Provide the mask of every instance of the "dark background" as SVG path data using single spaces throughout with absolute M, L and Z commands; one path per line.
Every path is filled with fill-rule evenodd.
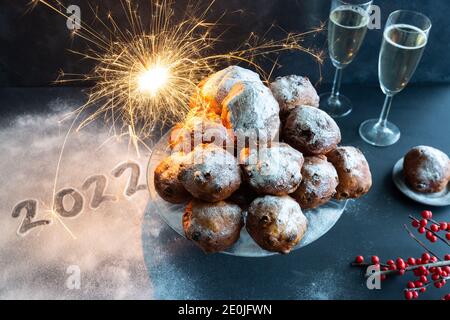
M 87 73 L 92 67 L 92 63 L 66 51 L 70 48 L 82 52 L 86 49 L 86 42 L 79 38 L 72 38 L 66 26 L 66 19 L 42 5 L 38 5 L 34 10 L 27 12 L 30 0 L 0 0 L 0 86 L 48 86 L 56 79 L 60 70 L 70 73 Z M 216 50 L 235 47 L 244 41 L 249 33 L 253 31 L 259 34 L 264 34 L 273 22 L 288 31 L 301 32 L 317 26 L 327 19 L 331 0 L 218 0 L 208 14 L 207 19 L 214 20 L 226 10 L 228 14 L 220 21 L 231 28 L 223 37 L 223 44 L 218 46 Z M 421 11 L 430 17 L 434 25 L 432 31 L 428 48 L 413 81 L 423 83 L 448 82 L 450 78 L 450 63 L 447 55 L 450 50 L 450 28 L 448 28 L 448 14 L 450 10 L 450 2 L 446 0 L 381 0 L 373 2 L 381 7 L 383 25 L 389 13 L 397 9 L 409 9 Z M 360 53 L 354 62 L 344 73 L 344 82 L 355 83 L 377 84 L 377 59 L 382 36 L 382 30 L 374 30 L 369 32 Z M 275 76 L 290 73 L 306 74 L 316 82 L 319 78 L 318 67 L 310 56 L 299 54 L 283 54 L 280 61 L 284 67 L 276 71 Z M 64 0 L 65 5 L 76 4 L 80 6 L 82 13 L 82 20 L 89 24 L 94 20 L 89 4 L 94 7 L 98 6 L 99 12 L 105 14 L 111 10 L 120 22 L 122 11 L 118 0 Z M 319 49 L 326 49 L 326 33 L 309 40 Z M 323 71 L 324 83 L 331 82 L 333 70 L 327 58 Z M 176 0 L 177 13 L 183 12 L 187 0 Z M 149 0 L 140 0 L 144 18 L 146 16 Z M 273 33 L 273 38 L 281 35 Z

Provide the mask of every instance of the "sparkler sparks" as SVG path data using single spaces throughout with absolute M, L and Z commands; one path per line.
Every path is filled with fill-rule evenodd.
M 302 42 L 307 35 L 317 33 L 323 30 L 323 25 L 313 30 L 301 34 L 287 33 L 283 39 L 266 41 L 252 32 L 246 41 L 237 49 L 230 52 L 217 54 L 214 50 L 214 46 L 221 38 L 219 27 L 222 16 L 216 21 L 208 22 L 205 17 L 216 1 L 212 0 L 205 9 L 200 9 L 200 1 L 188 2 L 184 15 L 179 21 L 174 17 L 174 0 L 148 0 L 149 23 L 144 23 L 141 17 L 147 8 L 140 8 L 130 0 L 120 0 L 127 22 L 116 20 L 110 12 L 104 18 L 96 8 L 91 8 L 95 15 L 95 21 L 106 31 L 102 33 L 83 23 L 76 34 L 92 46 L 88 53 L 75 52 L 84 58 L 94 61 L 95 67 L 92 73 L 85 75 L 64 74 L 57 82 L 62 83 L 77 81 L 93 81 L 96 85 L 90 90 L 87 103 L 78 110 L 92 109 L 76 129 L 80 129 L 101 116 L 111 121 L 115 131 L 117 124 L 129 133 L 135 144 L 151 135 L 154 129 L 180 121 L 187 113 L 190 98 L 196 93 L 198 83 L 208 75 L 231 62 L 244 63 L 256 69 L 266 81 L 270 77 L 257 62 L 258 58 L 271 60 L 275 69 L 277 65 L 277 55 L 286 51 L 301 51 L 309 54 L 321 65 L 324 53 L 303 47 Z M 32 0 L 33 6 L 37 3 L 41 3 L 67 18 L 65 14 L 66 8 L 60 0 Z

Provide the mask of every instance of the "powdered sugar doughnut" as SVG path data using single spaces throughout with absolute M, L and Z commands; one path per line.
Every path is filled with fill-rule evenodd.
M 186 153 L 191 152 L 194 148 L 200 144 L 207 144 L 212 143 L 225 149 L 234 146 L 234 139 L 231 130 L 226 129 L 222 124 L 220 117 L 214 114 L 209 114 L 205 115 L 198 115 L 188 116 L 185 121 L 176 125 L 171 131 L 169 138 L 169 145 L 173 151 L 182 151 Z
M 340 147 L 327 154 L 328 159 L 335 167 L 339 177 L 339 184 L 337 188 L 337 192 L 335 198 L 339 200 L 344 199 L 353 199 L 361 197 L 369 191 L 372 185 L 372 178 L 368 162 L 363 154 L 359 149 L 352 147 Z
M 253 137 L 257 137 L 259 141 L 272 141 L 278 134 L 280 125 L 279 110 L 279 105 L 268 88 L 262 84 L 254 83 L 246 83 L 240 82 L 234 86 L 223 102 L 222 119 L 223 123 L 227 128 L 232 129 L 238 140 L 242 142 L 246 138 Z
M 336 148 L 336 146 L 341 142 L 341 132 L 335 121 L 325 112 L 316 108 L 308 106 L 298 106 L 292 110 L 284 125 L 283 136 L 285 141 L 305 155 L 318 155 L 325 154 Z
M 291 110 L 297 106 L 304 105 L 315 107 L 319 107 L 320 98 L 316 90 L 307 77 L 303 77 L 295 75 L 288 76 L 275 78 L 277 79 L 269 85 L 273 94 L 280 106 L 280 113 L 282 118 L 286 118 Z
M 299 152 L 288 145 L 284 143 L 274 143 L 269 147 L 245 149 L 241 152 L 241 162 L 246 182 L 250 185 L 253 190 L 260 194 L 271 195 L 286 195 L 295 191 L 298 187 L 302 179 L 301 170 L 304 160 L 303 155 Z
M 209 202 L 216 202 L 227 199 L 233 193 L 238 190 L 241 183 L 241 173 L 239 165 L 235 157 L 223 149 L 212 144 L 201 144 L 194 149 L 191 153 L 186 156 L 186 160 L 181 166 L 181 171 L 179 177 L 184 187 L 196 198 Z
M 318 156 L 316 157 L 306 157 L 302 170 L 303 179 L 298 189 L 291 195 L 300 205 L 302 209 L 310 209 L 318 207 L 330 201 L 336 193 L 336 189 L 338 185 L 339 181 L 338 175 L 333 165 L 329 162 L 325 156 Z
M 264 249 L 273 252 L 277 252 L 287 254 L 298 244 L 305 234 L 307 227 L 307 219 L 303 214 L 299 205 L 295 200 L 288 196 L 279 197 L 275 196 L 266 196 L 254 200 L 248 211 L 246 226 L 247 230 L 256 243 Z
M 240 232 L 244 224 L 242 210 L 238 205 L 223 201 L 215 203 L 207 203 L 197 200 L 193 200 L 186 208 L 183 218 L 183 226 L 186 237 L 194 242 L 207 253 L 213 253 L 225 250 L 237 242 L 240 236 Z
M 448 156 L 440 150 L 427 146 L 417 146 L 408 152 L 405 157 L 403 171 L 407 183 L 416 191 L 422 193 L 435 193 L 444 190 L 450 179 L 450 161 Z
M 159 164 L 155 170 L 154 177 L 154 183 L 155 189 L 160 196 L 165 200 L 171 203 L 178 204 L 187 202 L 191 197 L 191 196 L 184 187 L 178 177 L 181 170 L 181 165 L 185 162 L 184 153 L 174 153 L 169 157 L 164 160 Z
M 220 115 L 222 112 L 223 102 L 235 84 L 240 83 L 250 83 L 263 84 L 258 74 L 250 70 L 237 66 L 231 66 L 210 76 L 200 84 L 200 89 L 199 94 L 209 105 L 211 111 Z

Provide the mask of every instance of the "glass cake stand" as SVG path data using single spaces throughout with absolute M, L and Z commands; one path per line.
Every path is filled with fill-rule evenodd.
M 184 205 L 177 205 L 169 203 L 162 199 L 157 193 L 154 187 L 154 172 L 159 163 L 164 159 L 170 155 L 170 149 L 168 145 L 169 132 L 162 137 L 154 147 L 149 162 L 147 176 L 150 195 L 150 199 L 152 206 L 166 223 L 181 236 L 185 237 L 182 224 L 182 216 L 184 212 Z M 306 246 L 317 240 L 329 231 L 337 222 L 343 213 L 347 205 L 347 201 L 331 201 L 326 204 L 316 209 L 303 211 L 308 220 L 308 228 L 302 240 L 294 249 L 295 250 Z M 277 254 L 275 253 L 266 251 L 258 246 L 243 227 L 239 241 L 232 247 L 221 253 L 237 256 L 246 257 L 264 257 Z

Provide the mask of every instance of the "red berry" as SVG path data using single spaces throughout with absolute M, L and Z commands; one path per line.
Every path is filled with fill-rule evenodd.
M 415 281 L 415 284 L 416 288 L 419 288 L 423 286 L 423 283 L 420 281 Z
M 391 259 L 386 262 L 388 266 L 389 265 L 394 265 L 395 264 L 394 260 Z
M 380 260 L 378 256 L 372 256 L 371 258 L 372 264 L 373 264 L 375 265 L 380 263 Z
M 364 261 L 364 257 L 362 256 L 358 256 L 355 258 L 355 262 L 358 264 L 362 264 Z
M 430 258 L 430 262 L 433 263 L 437 262 L 438 258 L 437 260 L 437 257 L 433 256 Z
M 440 276 L 441 275 L 434 273 L 436 274 L 432 274 L 432 280 L 435 281 L 439 280 Z
M 413 294 L 413 298 L 416 299 L 419 297 L 419 293 L 416 291 L 414 291 Z
M 414 269 L 413 271 L 414 275 L 418 277 L 419 275 L 420 277 L 421 273 L 419 269 Z
M 420 222 L 417 220 L 413 220 L 412 223 L 411 223 L 414 228 L 418 228 L 420 226 Z
M 402 276 L 406 273 L 406 270 L 404 269 L 399 269 L 398 272 L 399 275 Z
M 414 258 L 410 257 L 407 261 L 409 265 L 415 265 L 416 264 L 416 260 Z
M 422 266 L 421 266 L 417 269 L 420 271 L 420 275 L 422 275 L 426 273 L 428 271 L 426 267 Z
M 446 239 L 450 241 L 450 233 L 449 231 L 446 235 Z
M 442 285 L 443 287 L 446 283 L 446 280 L 444 279 L 443 278 L 440 282 Z
M 422 227 L 426 227 L 428 223 L 427 219 L 423 219 L 421 220 L 420 221 L 420 226 Z
M 444 257 L 444 260 L 449 261 L 450 259 L 450 254 L 446 254 Z
M 426 234 L 426 238 L 430 240 L 433 236 L 433 233 L 431 231 L 427 231 Z
M 444 296 L 443 300 L 449 301 L 450 299 L 450 294 L 448 294 Z
M 435 224 L 434 224 L 429 228 L 434 232 L 438 232 L 440 230 L 440 226 Z
M 420 287 L 420 292 L 422 293 L 426 292 L 426 287 L 422 287 L 421 289 Z
M 432 212 L 428 210 L 426 210 L 422 212 L 421 215 L 424 219 L 431 219 L 432 217 Z
M 390 265 L 389 268 L 389 270 L 393 271 L 397 270 L 397 269 L 396 265 Z
M 433 235 L 429 240 L 433 243 L 437 242 L 438 238 L 437 237 Z
M 412 291 L 405 291 L 405 299 L 409 300 L 413 299 L 413 295 L 414 296 Z
M 429 253 L 423 253 L 421 259 L 422 257 L 422 261 L 426 261 L 430 260 L 431 257 Z
M 420 281 L 423 283 L 427 283 L 428 281 L 427 277 L 424 275 L 423 274 L 420 278 Z
M 444 278 L 447 278 L 448 276 L 448 275 L 447 271 L 442 270 L 444 271 L 441 272 L 441 276 Z
M 385 274 L 382 274 L 380 277 L 381 282 L 382 281 L 385 281 L 386 279 L 387 278 Z
M 407 288 L 411 288 L 409 289 L 415 288 L 415 283 L 411 281 L 409 281 L 407 285 Z
M 447 272 L 447 274 L 450 274 L 450 266 L 445 266 L 441 268 L 443 269 L 443 270 Z
M 440 230 L 444 231 L 447 230 L 448 226 L 449 225 L 445 222 L 440 222 L 439 227 L 440 225 Z
M 425 227 L 420 227 L 418 230 L 418 231 L 420 234 L 424 234 L 426 230 Z

